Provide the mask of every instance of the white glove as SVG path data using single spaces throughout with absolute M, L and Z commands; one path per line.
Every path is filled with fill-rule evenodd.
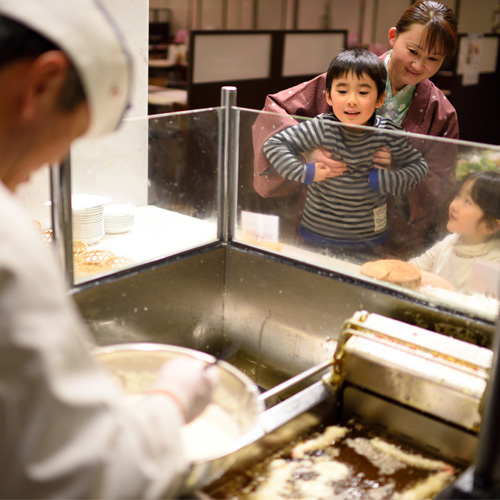
M 151 392 L 164 394 L 172 398 L 179 406 L 184 415 L 186 424 L 200 415 L 212 398 L 212 393 L 219 379 L 217 366 L 207 366 L 205 362 L 189 358 L 175 358 L 167 362 L 160 368 L 156 381 L 152 385 Z

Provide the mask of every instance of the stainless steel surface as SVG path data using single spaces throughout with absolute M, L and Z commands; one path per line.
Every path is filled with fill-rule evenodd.
M 399 296 L 384 293 L 382 289 L 373 289 L 322 271 L 294 265 L 254 253 L 228 247 L 226 255 L 226 267 L 224 329 L 227 336 L 241 343 L 241 347 L 251 359 L 245 371 L 259 384 L 269 387 L 332 357 L 345 319 L 362 309 L 434 330 L 435 325 L 441 331 L 466 338 L 470 342 L 484 345 L 489 342 L 491 330 L 470 320 L 453 317 L 442 312 L 427 309 L 420 304 L 410 302 Z M 266 375 L 272 368 L 283 377 L 274 381 Z
M 469 350 L 464 342 L 360 310 L 344 323 L 334 357 L 333 369 L 319 381 L 264 412 L 252 433 L 247 435 L 249 452 L 243 452 L 245 463 L 235 463 L 228 474 L 207 488 L 207 492 L 216 492 L 231 480 L 233 473 L 245 471 L 274 451 L 275 447 L 266 450 L 265 443 L 277 435 L 276 440 L 283 447 L 304 432 L 312 430 L 320 424 L 344 424 L 353 418 L 404 442 L 416 450 L 426 451 L 460 468 L 465 468 L 474 460 L 478 443 L 477 431 L 480 424 L 480 406 L 491 361 L 491 351 L 474 346 Z M 268 393 L 278 394 L 328 365 L 327 362 L 290 379 Z M 320 420 L 309 412 L 325 405 L 329 407 Z M 465 411 L 460 412 L 460 392 L 469 400 Z M 284 430 L 289 428 L 293 429 L 292 434 Z M 260 399 L 267 399 L 264 393 Z
M 239 438 L 245 439 L 245 435 L 257 425 L 259 417 L 264 410 L 264 405 L 258 398 L 259 391 L 255 384 L 245 375 L 234 367 L 222 360 L 217 360 L 205 353 L 177 346 L 171 346 L 163 344 L 141 343 L 130 343 L 121 345 L 96 348 L 93 353 L 96 359 L 105 365 L 112 373 L 121 378 L 128 376 L 133 377 L 134 383 L 132 387 L 123 385 L 132 394 L 139 394 L 147 392 L 149 385 L 163 363 L 174 358 L 182 357 L 196 359 L 212 365 L 212 369 L 217 369 L 219 381 L 213 393 L 212 402 L 226 411 L 238 428 L 239 434 L 232 447 L 222 454 L 214 453 L 209 459 L 192 461 L 187 475 L 183 483 L 183 492 L 187 494 L 216 479 L 236 461 L 241 448 Z M 216 365 L 212 364 L 217 361 Z
M 464 465 L 474 460 L 478 441 L 477 435 L 466 430 L 430 416 L 372 394 L 355 387 L 348 386 L 344 391 L 342 402 L 342 421 L 354 417 L 363 422 L 383 429 L 390 435 L 430 453 L 438 455 L 444 459 Z
M 72 288 L 74 279 L 73 266 L 72 209 L 71 198 L 71 177 L 70 160 L 68 156 L 65 160 L 53 166 L 49 170 L 50 178 L 51 202 L 51 211 L 53 238 L 53 243 L 56 249 L 62 267 L 64 271 L 68 289 Z
M 431 308 L 398 295 L 318 269 L 295 264 L 238 247 L 222 246 L 195 252 L 159 263 L 118 279 L 113 278 L 76 289 L 73 296 L 100 345 L 137 341 L 158 342 L 188 347 L 217 356 L 229 345 L 237 347 L 228 361 L 264 388 L 271 388 L 308 369 L 332 358 L 345 321 L 357 311 L 365 310 L 432 330 L 443 332 L 467 342 L 465 355 L 454 352 L 469 368 L 477 351 L 474 344 L 488 346 L 494 329 L 487 324 Z M 459 462 L 470 461 L 477 446 L 477 433 L 449 421 L 447 414 L 442 418 L 396 402 L 352 386 L 348 383 L 347 399 L 341 403 L 346 415 L 359 414 L 424 448 Z M 263 413 L 254 436 L 247 436 L 232 470 L 244 471 L 247 465 L 259 460 L 306 430 L 320 423 L 338 423 L 340 418 L 335 411 L 336 397 L 329 397 L 327 388 L 320 382 L 309 391 L 299 393 Z M 399 388 L 399 399 L 409 398 L 412 403 L 429 401 L 429 393 L 419 394 L 408 384 Z M 465 412 L 476 411 L 479 391 L 464 396 L 472 404 Z M 377 375 L 367 372 L 369 382 L 358 380 L 359 384 L 367 385 Z M 377 367 L 388 375 L 385 381 L 390 381 L 388 367 Z M 451 416 L 456 409 L 452 405 L 447 410 Z M 475 427 L 475 416 L 467 425 Z M 462 411 L 460 422 L 466 417 Z M 439 387 L 433 382 L 429 387 Z
M 473 461 L 477 446 L 477 432 L 480 425 L 480 407 L 491 362 L 491 351 L 387 318 L 360 310 L 344 323 L 334 357 L 334 368 L 323 376 L 322 381 L 316 382 L 263 413 L 259 419 L 259 425 L 248 438 L 254 446 L 268 434 L 273 432 L 320 404 L 328 401 L 331 406 L 330 418 L 335 418 L 334 405 L 343 411 L 336 418 L 344 422 L 352 417 L 378 427 L 412 445 L 464 466 Z M 327 361 L 301 373 L 261 395 L 262 400 L 282 393 L 332 365 L 332 361 Z
M 491 330 L 487 325 L 428 309 L 403 298 L 342 279 L 332 274 L 293 265 L 253 252 L 225 246 L 176 258 L 118 279 L 114 277 L 75 290 L 74 298 L 100 345 L 137 341 L 162 342 L 193 348 L 216 356 L 229 344 L 238 346 L 228 361 L 242 370 L 260 385 L 268 389 L 299 373 L 332 357 L 345 319 L 361 309 L 409 322 L 432 330 L 436 327 L 453 335 L 481 345 L 489 343 Z
M 477 432 L 481 422 L 480 407 L 491 362 L 491 350 L 469 345 L 461 341 L 375 314 L 359 311 L 344 322 L 333 359 L 333 369 L 320 380 L 263 413 L 252 433 L 247 436 L 249 449 L 258 450 L 253 453 L 254 462 L 264 459 L 265 440 L 297 421 L 295 429 L 310 430 L 319 424 L 346 422 L 352 418 L 380 429 L 417 449 L 428 452 L 454 464 L 465 467 L 474 460 L 477 447 Z M 265 400 L 267 395 L 280 394 L 329 366 L 331 362 L 327 361 L 306 371 L 263 394 L 260 398 Z M 330 404 L 328 413 L 323 413 L 323 420 L 312 419 L 304 426 L 309 410 Z M 244 465 L 236 463 L 232 470 L 244 470 Z M 289 442 L 297 435 L 288 434 Z
M 232 342 L 224 333 L 223 323 L 224 283 L 224 262 L 225 250 L 221 248 L 207 252 L 201 252 L 185 258 L 178 258 L 117 280 L 102 281 L 96 285 L 80 289 L 74 296 L 83 315 L 94 334 L 99 345 L 104 345 L 128 342 L 159 342 L 182 346 L 209 353 L 217 357 L 220 352 Z
M 500 368 L 499 364 L 500 358 L 500 322 L 496 330 L 496 334 L 493 345 L 493 357 L 491 371 L 485 396 L 482 424 L 479 438 L 478 451 L 474 474 L 474 485 L 478 490 L 482 489 L 491 493 L 494 491 L 497 497 L 500 490 L 500 438 L 498 428 L 498 423 L 500 416 Z
M 300 417 L 319 405 L 323 404 L 333 406 L 335 399 L 334 395 L 323 382 L 318 381 L 294 395 L 272 407 L 266 410 L 259 415 L 257 424 L 246 434 L 238 441 L 238 445 L 242 448 L 251 446 L 257 443 L 270 434 L 279 429 L 283 426 Z M 315 420 L 316 425 L 321 421 Z
M 239 146 L 239 114 L 236 109 L 237 91 L 236 87 L 232 86 L 224 86 L 221 90 L 221 104 L 223 112 L 220 117 L 219 160 L 221 164 L 218 169 L 219 173 L 220 188 L 219 231 L 219 240 L 226 243 L 233 240 L 236 225 L 237 209 L 237 169 L 233 167 L 238 164 Z
M 231 477 L 232 473 L 245 472 L 251 467 L 262 460 L 276 450 L 281 448 L 312 428 L 322 423 L 336 423 L 337 416 L 335 411 L 336 399 L 324 382 L 318 381 L 282 402 L 264 412 L 260 415 L 258 424 L 253 431 L 245 436 L 245 441 L 240 442 L 242 447 L 237 459 L 223 477 Z M 212 484 L 208 489 L 212 489 Z
M 228 361 L 246 374 L 256 383 L 266 388 L 271 388 L 310 368 L 332 359 L 346 319 L 362 309 L 397 319 L 412 318 L 419 326 L 444 325 L 451 332 L 479 344 L 488 342 L 492 331 L 483 324 L 428 309 L 399 296 L 387 294 L 385 289 L 373 289 L 306 266 L 299 266 L 243 249 L 221 246 L 164 262 L 117 280 L 111 279 L 76 291 L 75 299 L 100 345 L 137 341 L 158 342 L 188 347 L 217 356 L 229 345 L 237 347 Z M 387 401 L 387 396 L 367 398 L 367 392 L 357 388 L 356 397 L 351 384 L 348 397 L 342 405 L 346 412 L 363 414 L 396 433 L 413 438 L 415 443 L 463 463 L 473 456 L 477 439 L 475 432 L 396 402 Z M 320 423 L 338 423 L 340 418 L 334 410 L 336 399 L 320 381 L 263 413 L 258 425 L 241 445 L 241 454 L 230 470 L 244 470 L 246 464 L 257 461 L 301 432 Z M 475 346 L 467 344 L 466 353 L 460 358 L 467 366 L 474 360 Z M 399 395 L 417 396 L 408 385 Z
M 306 413 L 320 404 L 327 403 L 333 406 L 336 400 L 336 396 L 322 381 L 318 381 L 282 402 L 262 413 L 259 418 L 259 425 L 262 430 L 262 437 L 278 429 L 285 424 L 298 417 Z
M 343 383 L 351 384 L 393 401 L 474 432 L 478 432 L 481 422 L 481 403 L 485 390 L 492 358 L 492 351 L 388 318 L 360 311 L 345 323 L 336 353 L 336 369 Z
M 259 399 L 265 402 L 275 397 L 283 394 L 292 389 L 296 388 L 299 384 L 324 371 L 333 365 L 333 359 L 332 359 L 306 370 L 295 376 L 270 389 L 259 396 Z
M 235 169 L 230 167 L 237 164 L 237 150 L 239 128 L 235 124 L 236 116 L 235 112 L 237 89 L 233 86 L 226 86 L 221 88 L 221 101 L 222 113 L 220 117 L 219 130 L 218 159 L 219 163 L 218 170 L 219 179 L 218 208 L 218 239 L 223 242 L 231 240 L 235 225 L 232 219 L 236 213 L 236 201 L 235 180 L 233 179 Z

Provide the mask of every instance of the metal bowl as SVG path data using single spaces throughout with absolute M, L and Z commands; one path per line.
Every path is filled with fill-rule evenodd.
M 218 405 L 229 414 L 234 421 L 240 433 L 233 446 L 222 454 L 215 454 L 204 460 L 192 461 L 182 489 L 182 494 L 188 494 L 209 484 L 222 475 L 236 460 L 246 441 L 245 437 L 257 424 L 260 415 L 265 409 L 265 404 L 258 399 L 260 392 L 257 385 L 245 374 L 227 362 L 220 359 L 212 369 L 218 369 L 219 382 L 213 393 L 213 402 Z M 152 343 L 128 343 L 96 348 L 92 354 L 111 371 L 118 379 L 127 373 L 138 374 L 138 382 L 132 387 L 125 388 L 129 394 L 139 394 L 147 391 L 150 383 L 162 364 L 168 360 L 180 356 L 196 359 L 208 363 L 213 363 L 217 360 L 211 355 L 191 349 L 171 345 Z

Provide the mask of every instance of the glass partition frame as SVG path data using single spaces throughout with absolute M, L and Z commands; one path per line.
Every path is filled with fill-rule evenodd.
M 77 287 L 103 278 L 134 271 L 137 267 L 174 257 L 185 252 L 220 242 L 219 216 L 221 193 L 221 152 L 224 147 L 221 134 L 222 125 L 227 119 L 219 107 L 193 111 L 186 111 L 126 120 L 115 133 L 100 139 L 80 141 L 71 151 L 71 161 L 66 161 L 53 170 L 51 178 L 53 205 L 54 242 L 65 263 L 68 287 Z
M 69 287 L 74 288 L 104 277 L 112 279 L 113 275 L 133 272 L 138 267 L 174 257 L 180 253 L 222 243 L 243 245 L 286 260 L 311 265 L 370 286 L 382 287 L 390 293 L 402 294 L 412 301 L 428 303 L 430 307 L 444 308 L 494 323 L 498 313 L 498 299 L 489 297 L 485 301 L 476 296 L 458 296 L 445 290 L 423 292 L 367 277 L 360 273 L 359 264 L 333 257 L 324 252 L 303 248 L 295 240 L 297 200 L 292 197 L 262 198 L 253 188 L 254 160 L 252 129 L 257 119 L 264 116 L 282 118 L 282 115 L 236 107 L 236 88 L 224 87 L 221 96 L 222 107 L 152 116 L 131 120 L 134 126 L 141 122 L 147 125 L 147 150 L 150 157 L 158 147 L 163 151 L 172 151 L 173 142 L 157 140 L 153 132 L 165 128 L 165 124 L 192 123 L 191 133 L 196 145 L 202 144 L 208 159 L 209 182 L 203 182 L 195 198 L 203 215 L 186 212 L 186 207 L 175 207 L 171 212 L 185 221 L 210 225 L 209 234 L 175 248 L 164 248 L 138 259 L 126 259 L 127 255 L 118 255 L 118 267 L 82 276 L 75 272 L 75 248 L 66 242 L 74 240 L 72 218 L 68 216 L 68 199 L 79 191 L 80 166 L 61 164 L 52 177 L 53 208 L 57 213 L 55 218 L 64 221 L 57 231 L 64 241 L 59 247 L 65 256 Z M 451 145 L 457 148 L 457 179 L 474 169 L 500 169 L 500 146 L 427 137 L 403 132 L 394 132 L 394 136 L 403 135 L 413 141 L 431 141 L 437 144 Z M 279 218 L 279 236 L 268 239 L 248 235 L 242 225 L 242 212 L 251 212 Z M 172 190 L 176 183 L 166 182 L 155 199 L 153 193 L 161 181 L 148 174 L 148 200 L 154 199 L 154 203 L 168 203 L 172 194 L 182 199 L 186 194 L 182 189 Z M 178 171 L 183 176 L 197 168 L 192 161 L 177 163 Z M 106 159 L 101 155 L 93 159 L 105 169 Z M 95 168 L 84 162 L 84 176 Z M 106 188 L 94 194 L 106 198 Z M 187 230 L 189 237 L 196 236 L 197 230 Z M 71 179 L 71 194 L 68 189 L 68 175 Z M 111 202 L 126 203 L 126 200 L 113 200 Z M 93 148 L 92 144 L 85 144 L 85 148 Z M 191 142 L 187 148 L 195 149 Z M 299 121 L 304 119 L 292 117 Z
M 492 280 L 495 285 L 494 293 L 470 292 L 466 294 L 427 285 L 414 289 L 369 277 L 360 271 L 360 261 L 339 258 L 326 249 L 314 245 L 306 246 L 297 242 L 302 239 L 297 235 L 297 224 L 300 219 L 297 212 L 298 198 L 297 189 L 287 196 L 277 196 L 263 197 L 256 193 L 253 177 L 258 175 L 254 170 L 254 148 L 262 146 L 254 144 L 254 127 L 265 125 L 278 131 L 287 119 L 291 125 L 310 119 L 294 117 L 242 108 L 238 108 L 240 128 L 239 145 L 239 161 L 234 189 L 237 193 L 236 225 L 234 229 L 234 241 L 286 259 L 312 265 L 336 273 L 341 276 L 363 282 L 370 286 L 384 287 L 390 293 L 404 294 L 411 301 L 426 303 L 433 308 L 444 308 L 494 323 L 497 317 L 499 308 L 497 281 Z M 416 148 L 424 146 L 445 151 L 456 148 L 456 184 L 469 173 L 478 170 L 500 170 L 500 146 L 425 136 L 400 131 L 388 132 L 387 136 L 408 138 Z M 439 230 L 443 238 L 448 234 L 445 220 L 441 220 Z M 495 280 L 499 280 L 500 264 L 495 262 L 493 273 Z M 449 191 L 445 205 L 450 203 L 456 193 Z M 367 132 L 374 129 L 358 126 L 359 131 Z M 447 207 L 440 217 L 448 217 Z M 481 288 L 481 284 L 475 283 L 476 290 Z M 279 228 L 277 232 L 276 216 L 279 220 Z M 381 256 L 370 260 L 377 260 L 385 257 Z M 399 258 L 391 255 L 384 258 Z M 345 128 L 344 124 L 339 124 L 339 128 Z M 476 274 L 483 272 L 480 268 Z

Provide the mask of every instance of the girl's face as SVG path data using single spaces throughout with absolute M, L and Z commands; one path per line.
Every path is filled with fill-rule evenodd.
M 441 47 L 433 47 L 428 50 L 424 50 L 427 31 L 426 27 L 417 23 L 413 23 L 408 31 L 402 33 L 396 34 L 396 28 L 389 29 L 389 41 L 392 48 L 392 54 L 388 66 L 388 71 L 391 82 L 393 93 L 399 91 L 406 85 L 415 85 L 424 80 L 433 76 L 440 68 L 444 60 L 444 54 Z
M 337 79 L 333 80 L 330 90 L 326 92 L 326 98 L 328 103 L 332 108 L 335 115 L 342 123 L 360 125 L 366 125 L 376 109 L 384 103 L 385 93 L 378 97 L 376 83 L 367 74 L 362 74 L 360 78 L 352 71 L 347 74 Z
M 446 228 L 451 232 L 461 235 L 464 243 L 471 244 L 481 243 L 487 240 L 494 232 L 483 218 L 485 213 L 471 198 L 471 190 L 474 180 L 465 183 L 450 205 L 449 212 L 449 220 Z

